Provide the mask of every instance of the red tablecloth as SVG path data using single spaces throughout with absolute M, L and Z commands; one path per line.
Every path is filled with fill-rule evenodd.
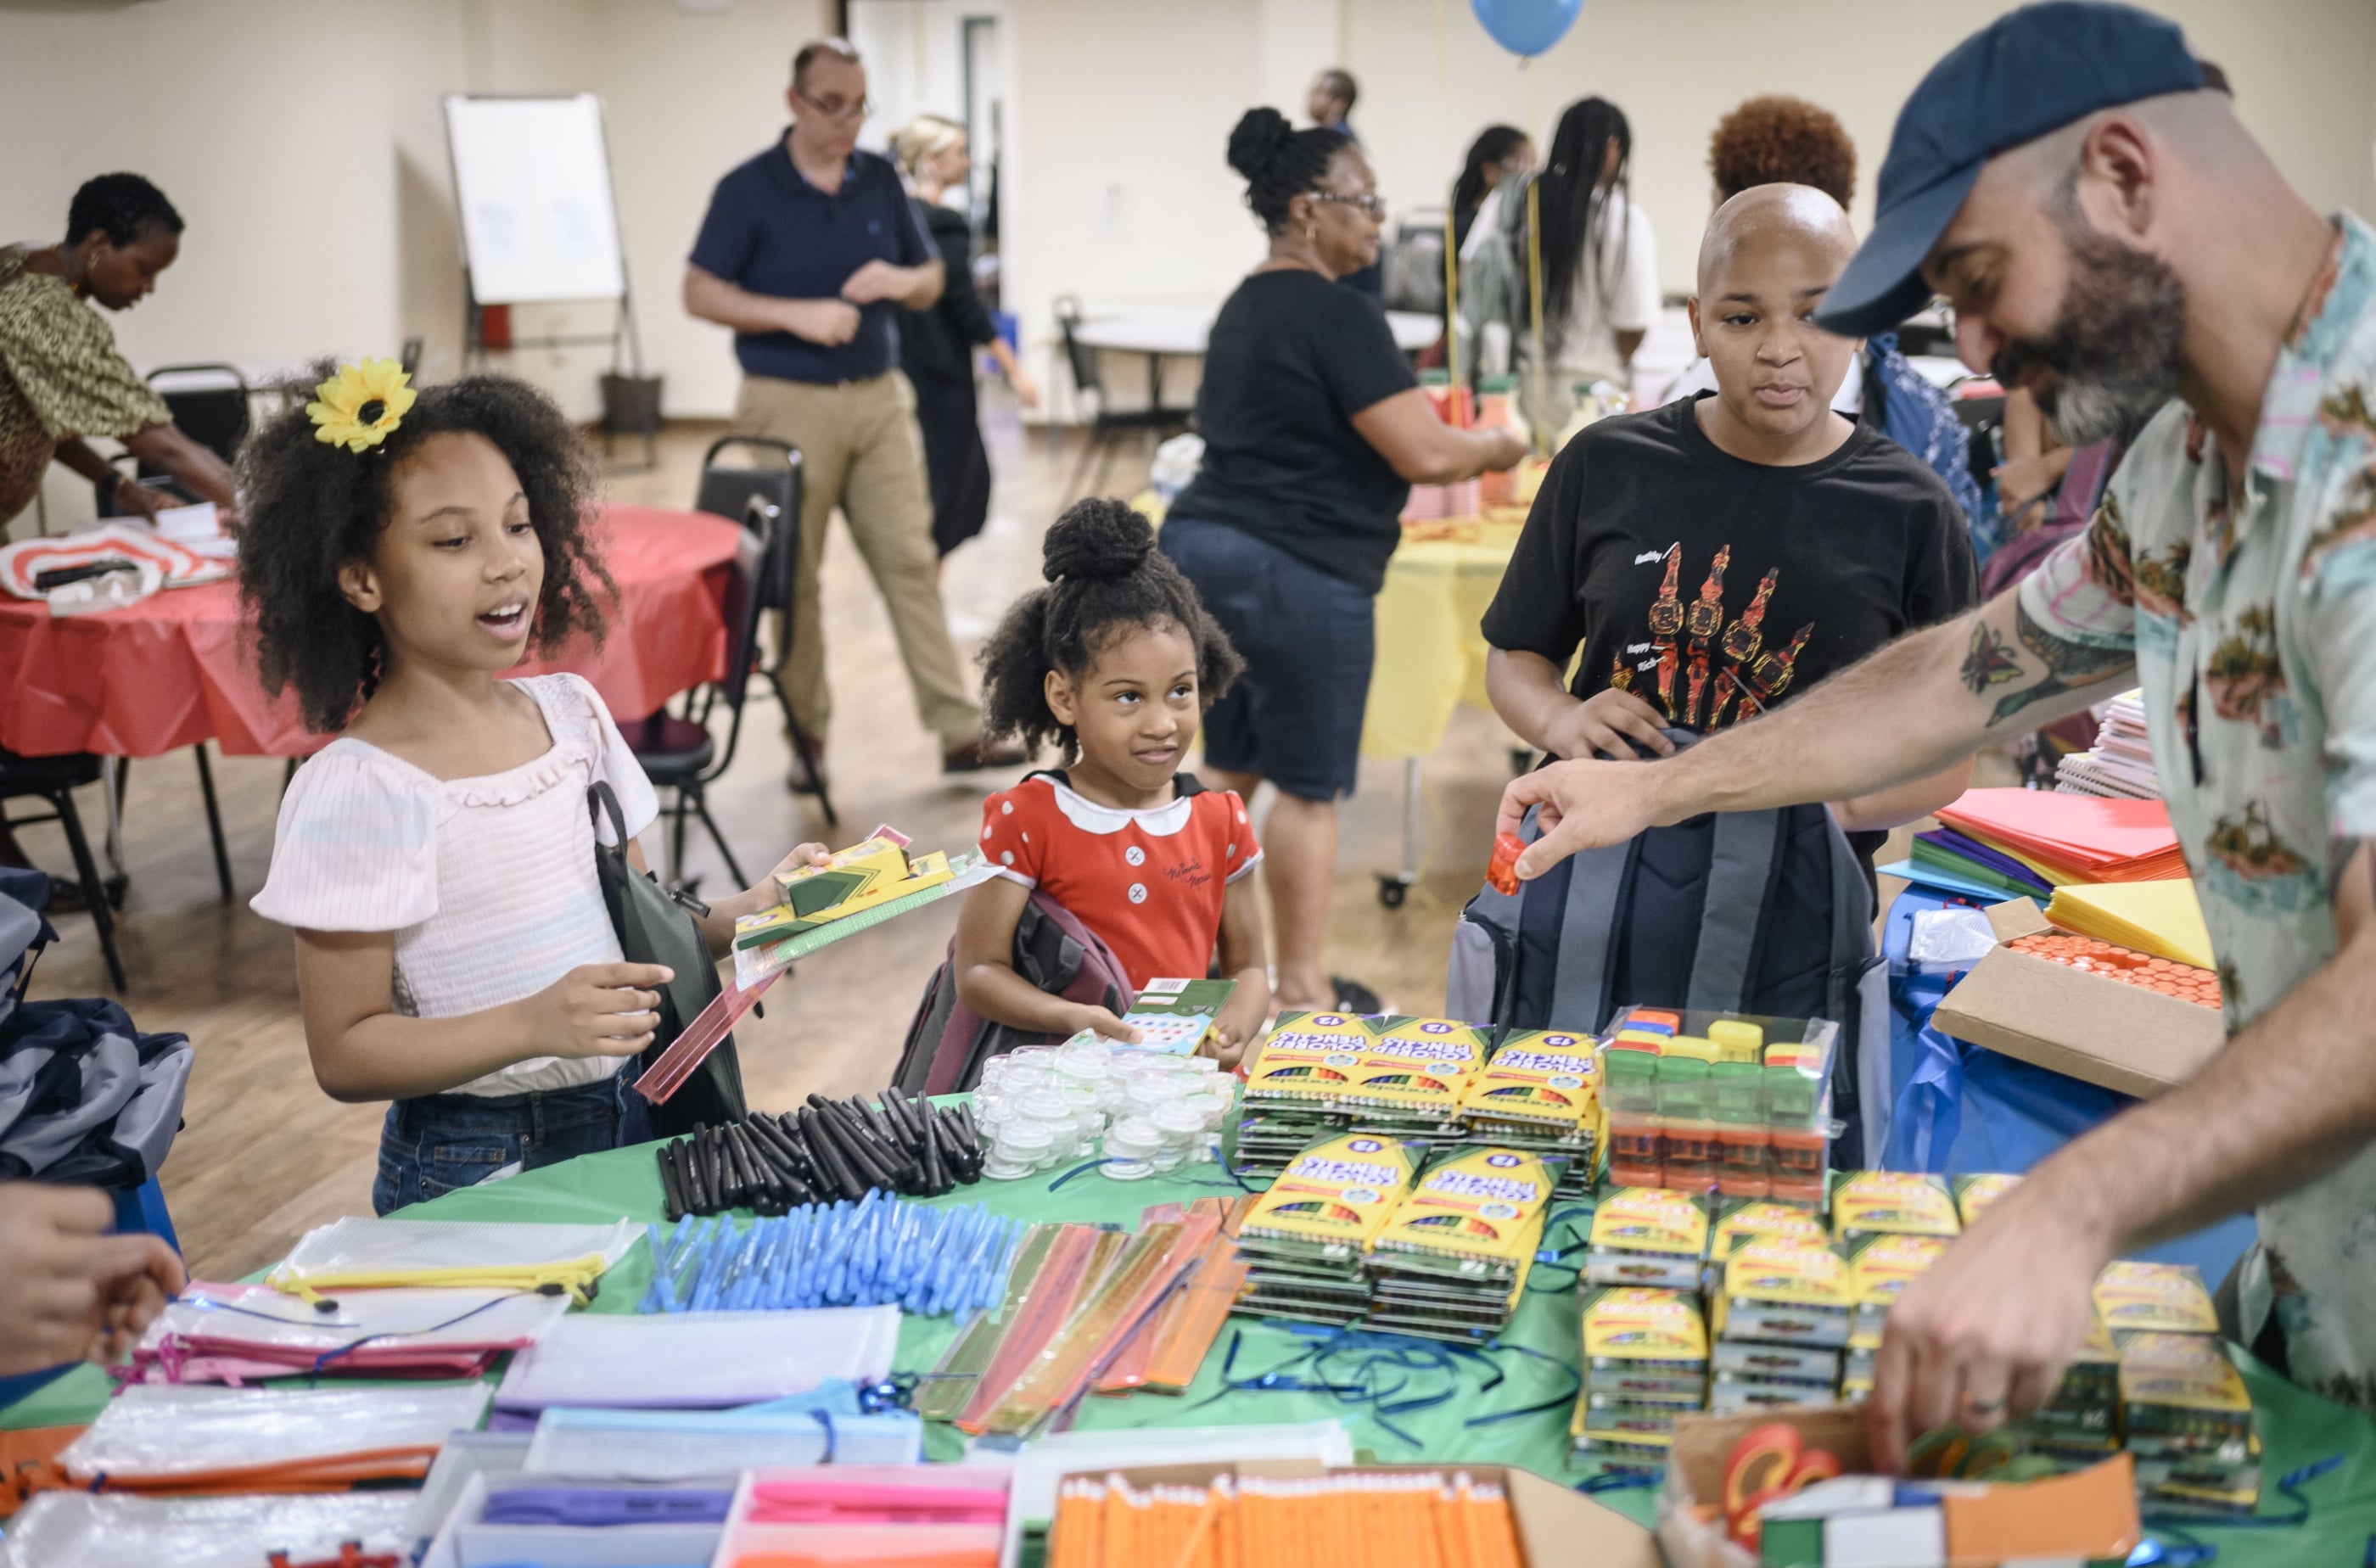
M 327 741 L 304 730 L 290 695 L 273 699 L 261 688 L 244 636 L 235 582 L 162 591 L 124 610 L 54 619 L 41 602 L 0 599 L 0 747 L 30 756 L 84 752 L 135 757 L 153 756 L 214 738 L 228 754 L 305 755 Z M 621 720 L 656 711 L 672 695 L 723 673 L 726 639 L 720 607 L 740 529 L 716 517 L 639 506 L 605 506 L 599 524 L 604 559 L 621 591 L 603 644 L 574 647 L 557 659 L 523 662 L 519 673 L 563 668 L 587 676 Z

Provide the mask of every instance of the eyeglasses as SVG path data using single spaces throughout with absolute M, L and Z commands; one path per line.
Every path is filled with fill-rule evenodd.
M 1352 206 L 1374 221 L 1383 221 L 1388 210 L 1385 197 L 1374 193 L 1341 193 L 1315 190 L 1309 193 L 1315 201 Z
M 870 98 L 861 98 L 854 101 L 846 101 L 838 98 L 824 100 L 814 99 L 795 88 L 795 95 L 816 110 L 827 119 L 842 122 L 862 122 L 873 114 L 876 107 Z

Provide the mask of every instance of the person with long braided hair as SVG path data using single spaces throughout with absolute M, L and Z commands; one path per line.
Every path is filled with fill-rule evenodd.
M 1341 131 L 1294 128 L 1274 109 L 1250 110 L 1230 136 L 1229 160 L 1248 181 L 1246 200 L 1267 237 L 1268 254 L 1222 306 L 1211 332 L 1196 412 L 1206 448 L 1199 475 L 1173 504 L 1160 541 L 1247 663 L 1243 678 L 1216 703 L 1204 727 L 1206 777 L 1250 801 L 1264 779 L 1277 789 L 1262 832 L 1277 936 L 1277 998 L 1283 1006 L 1374 1008 L 1375 997 L 1325 975 L 1320 958 L 1335 878 L 1337 798 L 1352 791 L 1373 654 L 1373 610 L 1411 483 L 1443 483 L 1515 465 L 1525 447 L 1513 431 L 1453 429 L 1437 419 L 1378 311 L 1336 280 L 1376 259 L 1383 207 L 1368 160 Z
M 1598 381 L 1629 384 L 1633 358 L 1660 306 L 1656 241 L 1647 218 L 1630 198 L 1632 129 L 1622 109 L 1593 96 L 1569 106 L 1559 121 L 1534 195 L 1540 261 L 1544 409 L 1532 409 L 1535 376 L 1522 376 L 1521 388 L 1538 426 L 1555 431 L 1563 422 L 1576 386 Z M 1474 333 L 1479 341 L 1461 357 L 1489 374 L 1528 364 L 1532 309 L 1527 191 L 1505 184 L 1493 232 L 1485 243 L 1467 247 L 1460 281 L 1464 336 Z

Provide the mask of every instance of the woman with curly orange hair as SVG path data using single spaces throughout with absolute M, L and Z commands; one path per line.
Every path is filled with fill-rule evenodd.
M 1786 95 L 1766 95 L 1743 102 L 1719 121 L 1710 140 L 1709 164 L 1717 206 L 1754 185 L 1776 183 L 1804 184 L 1824 191 L 1845 208 L 1850 204 L 1855 185 L 1857 160 L 1855 145 L 1836 117 L 1816 104 Z

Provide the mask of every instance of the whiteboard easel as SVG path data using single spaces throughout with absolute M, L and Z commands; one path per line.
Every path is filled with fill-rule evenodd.
M 450 94 L 443 98 L 465 274 L 467 362 L 483 364 L 489 353 L 518 349 L 611 345 L 613 369 L 641 379 L 642 368 L 600 98 L 593 94 Z M 612 301 L 617 309 L 610 332 L 511 339 L 498 349 L 485 340 L 485 306 Z M 646 431 L 647 450 L 656 460 L 652 432 Z

